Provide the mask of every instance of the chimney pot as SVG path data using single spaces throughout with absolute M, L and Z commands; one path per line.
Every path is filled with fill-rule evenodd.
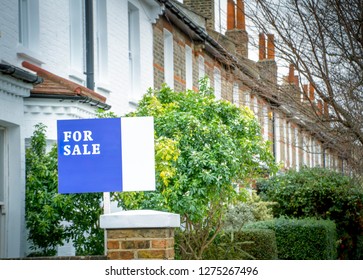
M 235 7 L 234 0 L 228 0 L 227 5 L 227 30 L 231 30 L 235 29 Z
M 268 38 L 267 45 L 267 58 L 270 59 L 274 60 L 275 58 L 275 52 L 274 39 L 274 35 L 272 34 L 267 34 L 267 40 Z
M 303 100 L 306 101 L 308 100 L 308 84 L 304 84 L 303 87 Z
M 318 115 L 322 115 L 323 111 L 323 105 L 322 100 L 318 100 L 318 113 L 317 111 Z
M 244 30 L 244 31 L 246 30 L 245 19 L 245 11 L 244 0 L 237 0 L 237 29 Z
M 314 102 L 313 101 L 315 100 L 314 91 L 315 91 L 314 87 L 310 82 L 309 91 L 309 97 L 310 101 Z
M 295 65 L 291 64 L 290 63 L 289 68 L 288 83 L 290 84 L 294 84 L 294 79 L 295 81 L 294 74 L 294 66 Z
M 264 33 L 260 33 L 259 36 L 259 60 L 264 60 L 266 57 L 266 44 L 265 35 Z

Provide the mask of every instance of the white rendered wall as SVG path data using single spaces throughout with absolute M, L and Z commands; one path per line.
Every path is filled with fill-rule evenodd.
M 26 85 L 10 77 L 0 74 L 0 120 L 0 124 L 7 129 L 10 156 L 8 185 L 13 187 L 7 197 L 7 221 L 11 221 L 7 227 L 7 257 L 23 257 L 25 253 L 25 231 L 24 208 L 25 178 L 25 140 L 32 135 L 35 124 L 41 122 L 48 126 L 47 137 L 51 141 L 56 139 L 56 120 L 61 119 L 94 117 L 94 108 L 86 104 L 72 103 L 66 101 L 61 103 L 57 100 L 43 99 L 24 99 L 29 93 L 31 85 Z M 66 79 L 87 79 L 83 73 L 74 73 L 70 67 L 69 0 L 61 0 L 55 1 L 39 0 L 39 50 L 29 50 L 19 44 L 18 17 L 18 1 L 12 0 L 0 0 L 0 63 L 8 63 L 20 67 L 22 62 L 26 60 Z M 138 104 L 129 100 L 128 53 L 128 30 L 127 21 L 128 11 L 127 7 L 128 1 L 107 0 L 108 60 L 108 82 L 96 80 L 99 76 L 95 75 L 95 91 L 107 98 L 106 103 L 112 106 L 111 110 L 120 116 L 134 109 Z M 153 37 L 152 24 L 160 12 L 160 7 L 153 1 L 129 0 L 140 12 L 140 50 L 141 56 L 140 97 L 146 92 L 149 87 L 153 87 Z M 20 84 L 9 86 L 1 83 L 4 78 Z M 97 57 L 95 57 L 95 74 L 98 72 Z M 97 13 L 95 9 L 94 16 L 94 24 L 96 28 Z M 96 33 L 95 36 L 95 56 L 97 55 Z M 14 90 L 16 94 L 9 94 L 9 90 Z M 98 8 L 95 0 L 94 9 Z
M 22 83 L 11 77 L 0 74 L 0 125 L 5 128 L 5 148 L 7 152 L 5 154 L 5 159 L 7 177 L 5 179 L 5 213 L 2 217 L 5 221 L 5 230 L 3 238 L 5 239 L 5 249 L 3 247 L 4 257 L 15 257 L 24 256 L 25 246 L 25 220 L 24 216 L 25 182 L 25 165 L 23 133 L 24 124 L 23 103 L 23 97 L 29 96 L 30 85 Z

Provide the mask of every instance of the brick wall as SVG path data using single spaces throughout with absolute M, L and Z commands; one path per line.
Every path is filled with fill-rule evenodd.
M 149 228 L 145 229 L 142 228 L 138 229 L 107 229 L 107 258 L 110 259 L 174 259 L 174 228 Z
M 214 29 L 215 21 L 215 10 L 214 1 L 212 0 L 184 0 L 183 2 L 185 6 L 186 6 L 191 10 L 206 18 L 206 26 L 211 29 Z
M 228 71 L 225 67 L 212 56 L 204 50 L 203 46 L 198 42 L 192 42 L 187 35 L 183 33 L 180 29 L 175 26 L 170 25 L 169 21 L 165 17 L 161 16 L 157 23 L 154 26 L 154 44 L 153 49 L 154 55 L 154 59 L 153 63 L 154 67 L 154 82 L 155 88 L 160 88 L 164 80 L 164 29 L 166 29 L 173 34 L 174 66 L 174 91 L 183 91 L 186 89 L 185 48 L 186 45 L 191 46 L 193 55 L 192 57 L 193 77 L 193 89 L 197 90 L 198 88 L 199 73 L 198 56 L 202 55 L 204 59 L 205 75 L 209 77 L 211 86 L 214 86 L 214 68 L 216 67 L 221 71 L 222 94 L 222 98 L 232 102 L 234 77 L 232 71 Z

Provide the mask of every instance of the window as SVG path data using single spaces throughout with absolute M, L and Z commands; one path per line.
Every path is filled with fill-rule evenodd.
M 288 167 L 289 159 L 289 148 L 288 150 L 289 146 L 288 147 L 289 143 L 289 142 L 287 130 L 287 123 L 285 119 L 283 122 L 283 127 L 282 127 L 284 134 L 284 142 L 285 142 L 284 146 L 285 160 L 285 167 Z
M 164 76 L 165 82 L 170 88 L 174 88 L 174 70 L 173 49 L 173 35 L 168 30 L 164 29 Z
M 99 81 L 104 82 L 108 80 L 108 40 L 107 35 L 108 37 L 107 26 L 107 7 L 106 0 L 97 0 L 97 46 L 98 68 L 98 77 Z
M 214 91 L 216 100 L 220 100 L 221 98 L 221 93 L 222 89 L 221 84 L 221 73 L 219 69 L 215 67 L 214 70 Z
M 39 0 L 19 0 L 19 43 L 24 46 L 24 47 L 34 51 L 38 51 L 39 47 Z
M 311 164 L 310 162 L 310 167 L 314 167 L 315 165 L 315 150 L 314 141 L 312 137 L 311 136 L 310 143 L 310 158 Z
M 317 165 L 320 166 L 321 166 L 321 146 L 319 142 L 317 142 L 316 152 L 317 156 Z
M 257 120 L 258 118 L 258 108 L 259 110 L 258 105 L 258 99 L 256 95 L 254 95 L 253 98 L 253 112 L 255 113 Z
M 249 107 L 251 110 L 251 97 L 249 92 L 245 92 L 245 106 Z
M 298 128 L 294 128 L 294 136 L 295 140 L 294 138 L 295 146 L 295 162 L 296 170 L 299 170 L 300 166 L 300 159 L 299 150 L 300 152 L 299 145 L 299 133 Z
M 268 110 L 266 106 L 265 104 L 263 107 L 263 117 L 262 115 L 263 121 L 263 137 L 266 142 L 268 140 L 269 126 Z
M 128 41 L 129 63 L 129 83 L 131 99 L 138 99 L 140 94 L 140 34 L 140 20 L 139 9 L 130 3 L 128 3 Z
M 287 129 L 286 120 L 282 120 L 282 124 L 283 138 L 283 143 L 284 157 L 285 167 L 287 167 L 288 159 L 288 144 L 287 133 Z
M 275 151 L 275 160 L 277 163 L 281 161 L 281 144 L 280 125 L 280 118 L 278 113 L 275 113 L 274 120 L 274 129 L 275 133 L 274 137 L 275 137 L 274 141 Z
M 193 89 L 193 57 L 192 48 L 187 45 L 185 45 L 185 79 L 186 85 L 185 83 L 186 89 Z
M 83 0 L 69 0 L 70 22 L 70 57 L 71 61 L 70 62 L 72 70 L 78 73 L 83 75 L 84 71 L 84 34 L 83 29 L 84 25 L 83 4 Z
M 302 164 L 303 166 L 307 166 L 308 164 L 308 154 L 306 148 L 306 135 L 302 132 L 301 148 L 302 150 Z
M 238 108 L 239 106 L 239 87 L 237 83 L 234 83 L 233 86 L 233 104 L 235 104 Z
M 328 150 L 326 150 L 326 156 L 325 154 L 326 160 L 326 167 L 329 168 L 330 168 L 331 164 L 331 162 L 330 151 Z
M 193 71 L 192 64 L 193 66 L 192 55 L 192 49 L 187 44 L 185 47 L 185 72 L 186 78 L 185 76 L 186 82 L 186 89 L 192 89 L 193 87 Z
M 289 121 L 287 125 L 288 141 L 288 147 L 289 157 L 289 167 L 293 167 L 293 148 L 292 150 L 293 144 L 293 137 L 291 124 Z
M 222 1 L 218 0 L 220 1 L 214 1 L 214 30 L 222 34 L 226 31 L 227 15 L 227 5 L 226 0 Z
M 205 77 L 205 70 L 204 57 L 200 55 L 198 57 L 198 70 L 199 80 Z

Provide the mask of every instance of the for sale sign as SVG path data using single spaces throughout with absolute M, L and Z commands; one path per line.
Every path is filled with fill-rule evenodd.
M 91 119 L 67 120 L 59 120 L 57 123 L 58 145 L 58 193 L 76 193 L 99 192 L 130 191 L 155 190 L 154 130 L 152 117 L 135 117 L 131 118 Z

